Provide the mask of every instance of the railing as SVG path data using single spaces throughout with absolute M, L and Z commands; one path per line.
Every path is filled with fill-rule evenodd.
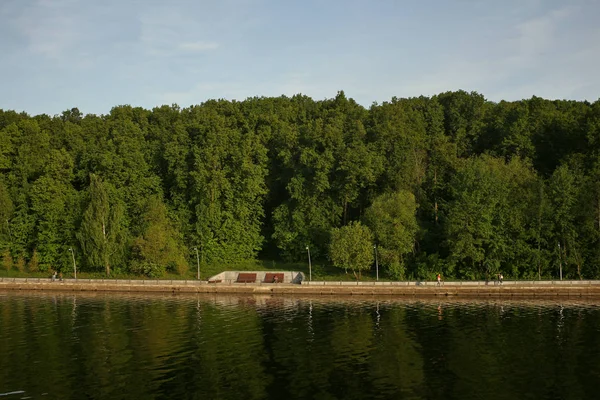
M 251 283 L 236 283 L 234 279 L 224 279 L 217 283 L 209 283 L 208 281 L 188 280 L 128 279 L 67 279 L 59 280 L 58 278 L 54 281 L 50 278 L 26 278 L 0 277 L 0 282 L 25 283 L 90 284 L 141 285 L 169 285 L 190 286 L 228 284 L 243 285 L 281 285 L 286 283 L 266 283 L 258 281 Z M 494 281 L 443 281 L 439 287 L 449 286 L 453 287 L 460 286 L 486 286 L 491 287 L 514 286 L 589 286 L 600 285 L 600 280 L 528 280 L 508 281 L 506 280 L 501 283 Z M 303 280 L 301 285 L 324 286 L 415 286 L 438 287 L 437 281 L 311 281 Z
M 0 282 L 19 283 L 31 283 L 74 284 L 103 284 L 126 285 L 145 285 L 166 286 L 170 285 L 177 286 L 186 286 L 215 285 L 205 280 L 171 280 L 149 279 L 74 279 L 70 278 L 61 280 L 57 278 L 53 281 L 52 278 L 26 278 L 0 277 Z M 284 282 L 276 283 L 267 283 L 258 281 L 247 283 L 238 283 L 233 279 L 223 279 L 218 284 L 236 284 L 236 286 L 249 285 L 280 285 Z
M 440 284 L 436 281 L 303 281 L 301 285 L 324 286 L 412 286 L 441 287 L 448 286 L 452 287 L 463 286 L 486 286 L 491 287 L 514 286 L 587 286 L 600 285 L 600 280 L 544 280 L 540 281 L 536 280 L 530 280 L 506 281 L 500 282 L 494 281 L 444 281 Z
M 64 283 L 75 284 L 73 283 L 82 284 L 96 284 L 100 283 L 104 284 L 129 285 L 133 284 L 150 285 L 195 285 L 207 284 L 207 281 L 189 280 L 165 280 L 143 279 L 138 280 L 136 279 L 74 279 L 70 278 L 61 280 L 57 278 L 53 281 L 52 278 L 24 278 L 0 277 L 0 282 L 27 283 L 48 283 L 59 284 Z

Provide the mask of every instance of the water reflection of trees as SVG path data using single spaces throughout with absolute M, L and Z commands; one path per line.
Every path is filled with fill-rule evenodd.
M 147 397 L 216 398 L 462 398 L 466 392 L 473 398 L 550 397 L 592 398 L 600 371 L 594 357 L 600 343 L 597 331 L 600 313 L 594 303 L 571 301 L 441 301 L 437 299 L 332 299 L 259 296 L 128 296 L 55 294 L 51 295 L 15 295 L 0 297 L 0 387 L 24 387 L 29 395 L 49 394 L 61 398 L 143 398 Z

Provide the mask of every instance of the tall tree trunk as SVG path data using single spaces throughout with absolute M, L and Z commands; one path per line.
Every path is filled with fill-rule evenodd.
M 106 239 L 105 241 L 105 251 L 104 260 L 105 272 L 107 277 L 110 276 L 110 257 L 108 245 L 108 241 Z
M 598 230 L 600 233 L 600 192 L 598 189 L 597 191 L 597 216 Z
M 438 223 L 438 207 L 437 196 L 435 196 L 434 201 L 434 210 L 435 220 L 436 226 Z M 437 182 L 437 168 L 434 168 L 434 193 L 436 192 Z
M 567 269 L 569 264 L 570 264 L 570 261 L 568 257 L 568 252 L 572 252 L 569 246 L 569 249 L 567 252 L 566 239 L 563 243 L 563 258 L 565 267 L 565 271 Z M 563 275 L 566 275 L 564 269 L 563 271 Z
M 102 230 L 104 243 L 103 254 L 105 270 L 106 276 L 110 276 L 109 247 L 109 243 L 106 232 L 106 224 L 104 220 L 103 219 L 102 226 Z
M 543 194 L 543 185 L 540 185 L 540 202 L 538 210 L 538 216 L 537 245 L 537 252 L 538 274 L 538 280 L 541 280 L 541 255 L 540 257 L 541 249 L 541 218 L 542 214 Z
M 347 221 L 347 207 L 348 203 L 347 198 L 346 196 L 344 199 L 344 212 L 343 221 L 343 225 L 346 225 Z

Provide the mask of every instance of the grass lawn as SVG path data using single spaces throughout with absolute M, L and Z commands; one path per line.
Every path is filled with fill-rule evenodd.
M 248 262 L 225 264 L 226 263 L 200 265 L 200 276 L 203 281 L 221 272 L 229 270 L 250 271 L 294 271 L 303 272 L 308 280 L 309 276 L 309 268 L 307 263 L 288 263 L 280 261 L 270 260 L 260 260 Z M 356 279 L 350 270 L 347 274 L 344 271 L 329 264 L 316 261 L 312 266 L 312 280 L 317 281 L 355 281 Z M 31 278 L 51 278 L 51 272 L 30 272 L 24 271 L 0 269 L 0 277 Z M 155 279 L 178 280 L 195 280 L 197 273 L 197 267 L 193 264 L 186 274 L 182 275 L 171 273 L 167 273 L 161 277 Z M 94 272 L 78 271 L 77 275 L 78 279 L 108 279 L 103 272 Z M 110 279 L 150 279 L 147 277 L 125 273 L 115 270 L 111 275 Z M 375 281 L 375 271 L 363 271 L 360 281 Z M 69 279 L 74 277 L 72 272 L 63 273 L 63 277 Z M 382 271 L 380 271 L 380 280 L 389 280 L 382 277 Z

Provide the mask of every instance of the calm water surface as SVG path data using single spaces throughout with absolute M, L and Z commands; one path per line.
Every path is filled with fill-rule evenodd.
M 149 399 L 153 398 L 242 399 L 597 399 L 600 385 L 600 308 L 598 303 L 567 301 L 460 301 L 377 299 L 212 296 L 49 294 L 0 292 L 0 399 Z

